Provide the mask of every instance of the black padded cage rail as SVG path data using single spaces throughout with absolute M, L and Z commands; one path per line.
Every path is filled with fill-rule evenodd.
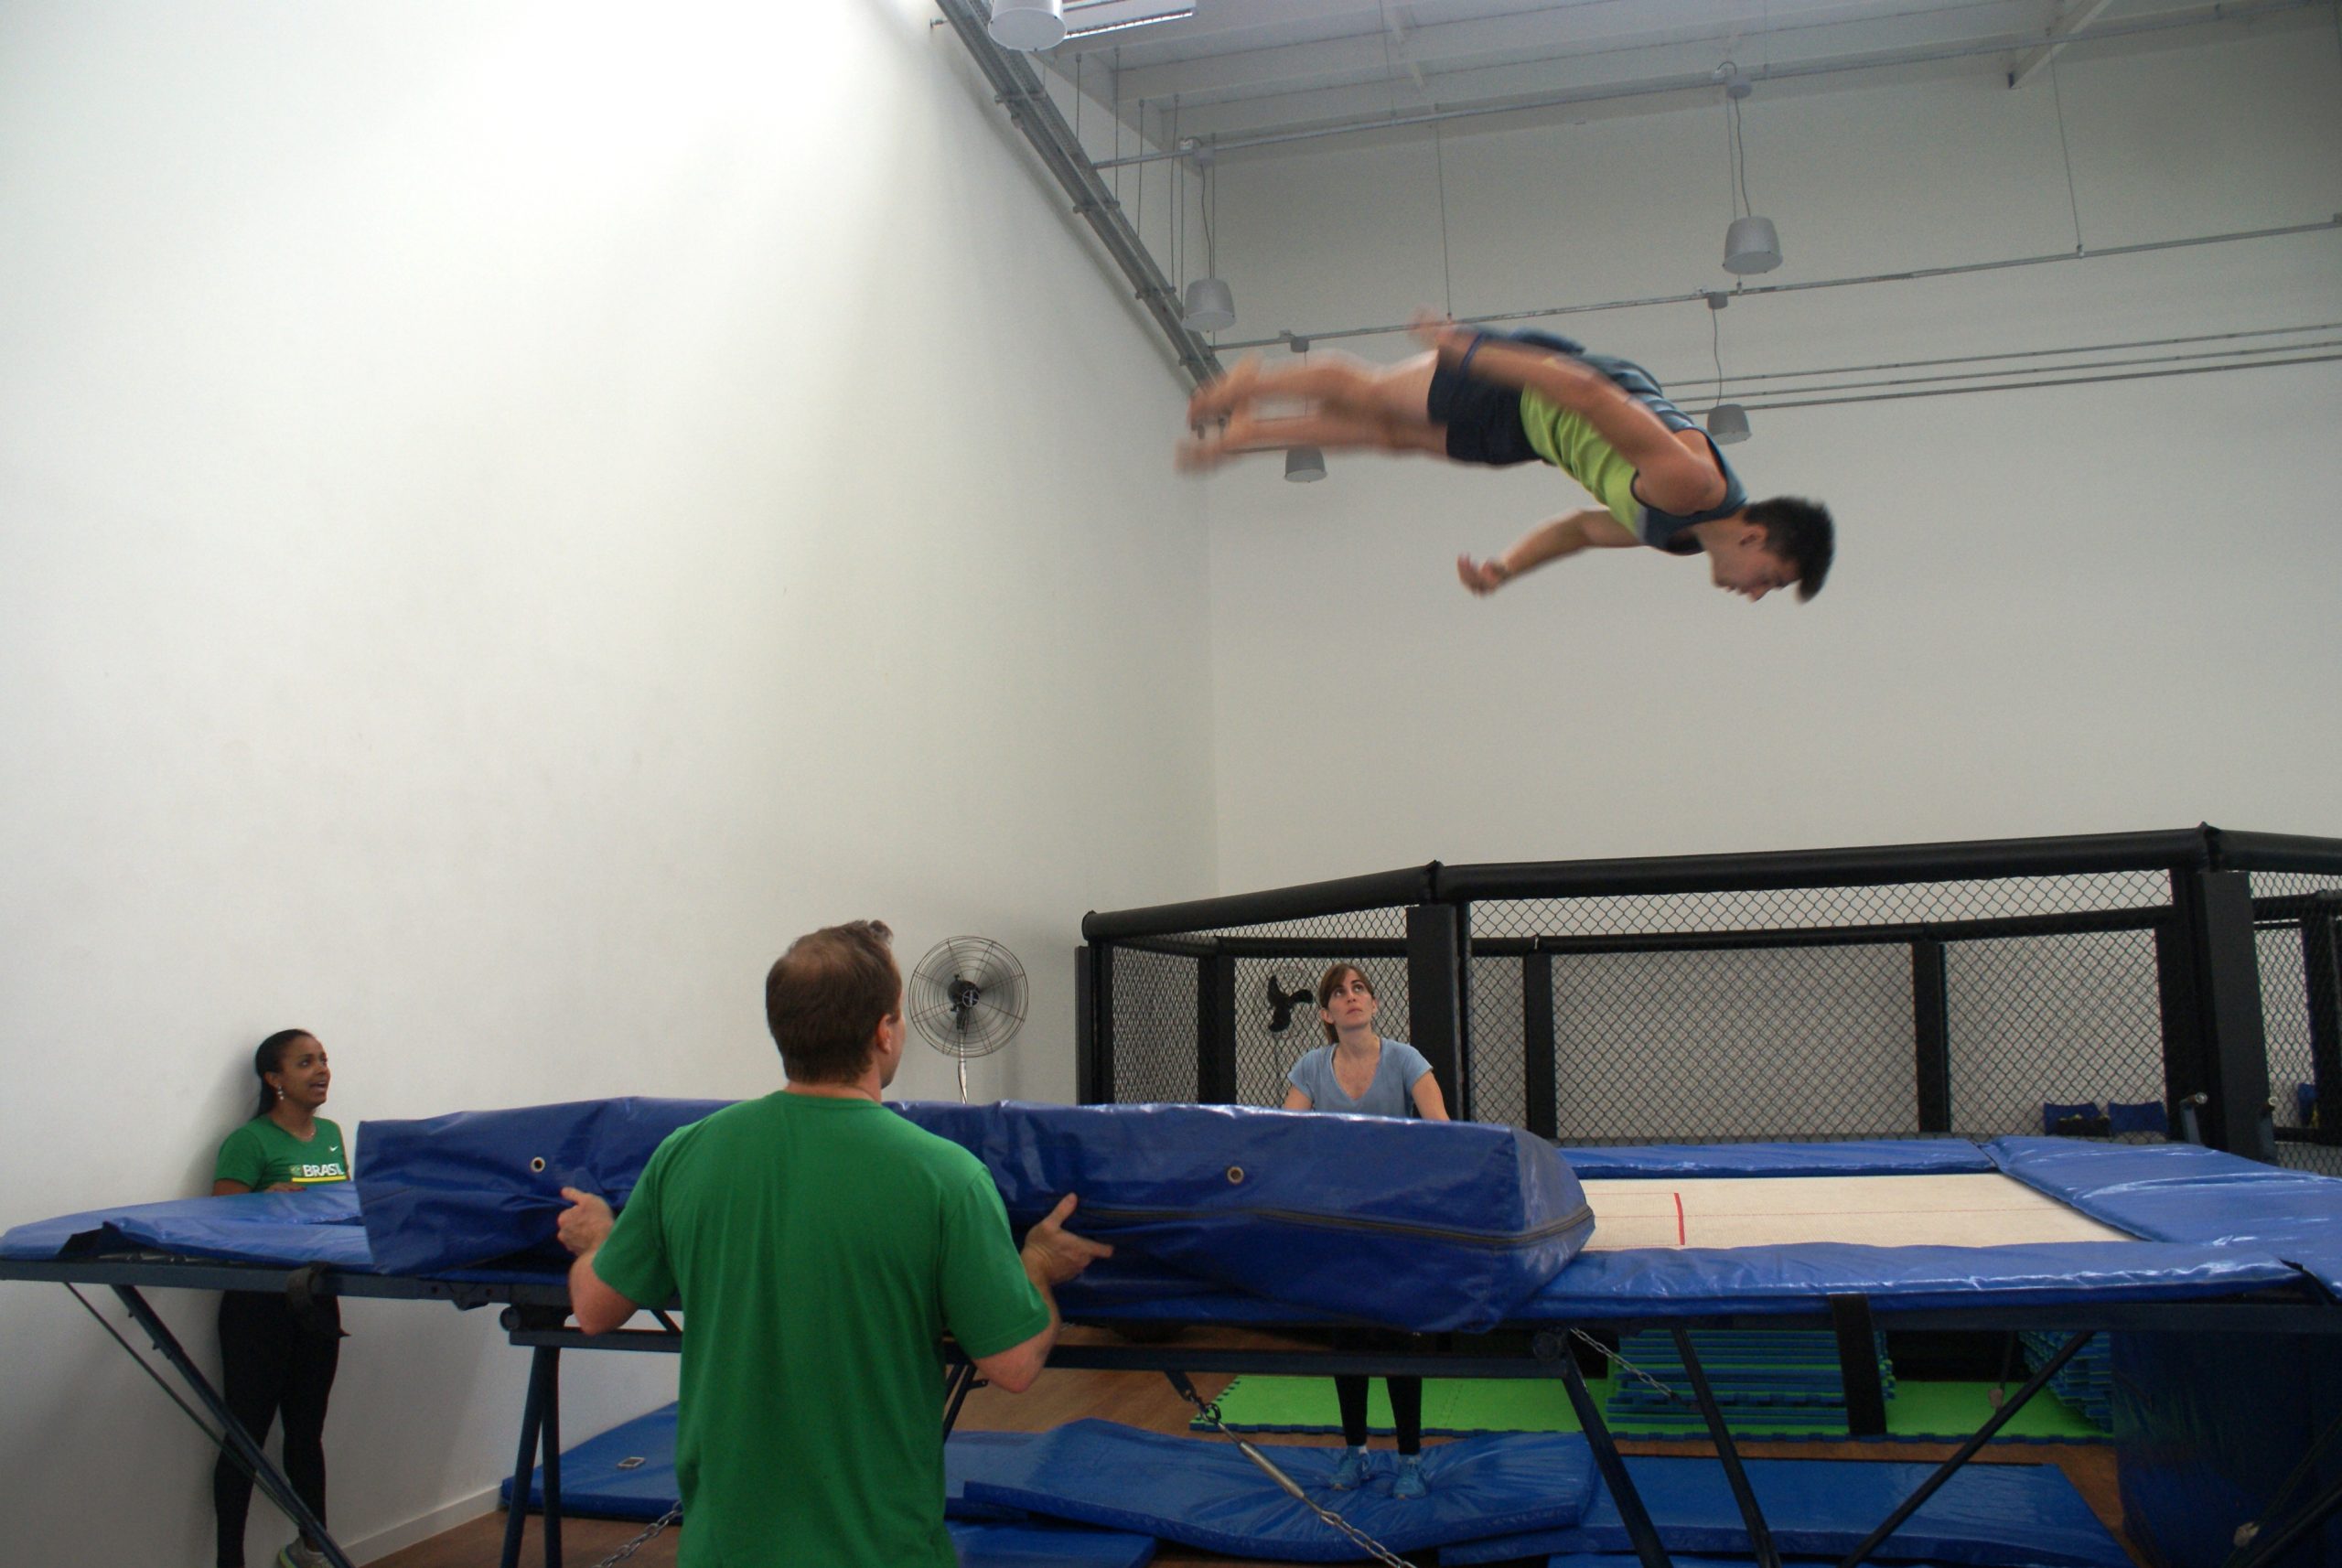
M 1083 1102 L 1281 1103 L 1292 1063 L 1325 1037 L 1313 994 L 1330 963 L 1356 963 L 1376 987 L 1381 1031 L 1423 1052 L 1456 1116 L 1516 1125 L 1569 1145 L 2062 1133 L 2145 1139 L 2194 1137 L 2212 1147 L 2342 1176 L 2342 841 L 2200 827 L 2170 832 L 1746 854 L 1423 867 L 1084 918 L 1078 973 L 1079 1094 Z

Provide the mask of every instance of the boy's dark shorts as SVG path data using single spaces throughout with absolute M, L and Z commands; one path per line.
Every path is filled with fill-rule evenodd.
M 1520 416 L 1521 390 L 1479 380 L 1443 363 L 1434 369 L 1427 397 L 1426 417 L 1446 426 L 1446 453 L 1454 460 L 1489 466 L 1509 466 L 1542 460 L 1529 442 Z M 1693 423 L 1673 407 L 1650 374 L 1633 362 L 1592 353 L 1574 339 L 1531 330 L 1484 334 L 1493 338 L 1556 351 L 1580 360 L 1650 406 L 1671 428 L 1690 428 Z

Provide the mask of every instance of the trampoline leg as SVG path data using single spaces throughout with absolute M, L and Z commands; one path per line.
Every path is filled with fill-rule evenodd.
M 134 1288 L 117 1284 L 111 1288 L 156 1348 L 220 1424 L 223 1438 L 265 1494 L 308 1539 L 314 1541 L 333 1568 L 353 1568 L 345 1553 L 277 1467 L 269 1462 L 260 1445 L 233 1416 L 220 1394 L 189 1359 L 184 1348 Z
M 966 1399 L 976 1384 L 977 1375 L 972 1363 L 959 1363 L 951 1367 L 947 1382 L 947 1408 L 943 1422 L 943 1434 L 947 1439 L 953 1430 Z
M 1626 1467 L 1614 1438 L 1585 1382 L 1565 1334 L 1560 1339 L 1557 1358 L 1567 1394 L 1642 1568 L 1672 1568 L 1672 1562 Z
M 500 1562 L 501 1568 L 518 1568 L 528 1509 L 529 1488 L 533 1479 L 543 1421 L 544 1398 L 552 1351 L 541 1347 L 534 1351 L 524 1406 L 523 1417 Z
M 545 1371 L 540 1442 L 544 1477 L 542 1518 L 543 1535 L 543 1558 L 545 1568 L 562 1568 L 560 1477 L 559 1399 L 559 1348 L 548 1346 L 534 1352 L 544 1359 Z
M 1828 1302 L 1840 1361 L 1850 1436 L 1858 1437 L 1884 1436 L 1886 1432 L 1885 1395 L 1879 1370 L 1875 1326 L 1867 1298 L 1861 1295 L 1830 1295 Z
M 2256 1538 L 2242 1568 L 2269 1568 L 2332 1517 L 2342 1511 L 2342 1481 L 2337 1481 L 2308 1504 L 2304 1511 L 2264 1542 Z
M 1905 1522 L 2008 1423 L 2096 1335 L 2094 1330 L 2083 1330 L 2070 1337 L 2058 1351 L 2014 1395 L 2005 1400 L 1986 1423 L 1841 1562 L 1838 1568 L 1856 1568 Z
M 1751 1549 L 1759 1568 L 1781 1568 L 1780 1558 L 1742 1464 L 1732 1434 L 1714 1397 L 1688 1329 L 1675 1325 L 1671 1331 L 1696 1402 L 1715 1444 L 1717 1454 L 1749 1535 Z

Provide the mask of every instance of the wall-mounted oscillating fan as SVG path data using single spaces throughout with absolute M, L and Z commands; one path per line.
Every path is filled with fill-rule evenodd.
M 961 1102 L 967 1101 L 967 1062 L 1002 1049 L 1020 1028 L 1026 1011 L 1026 975 L 1015 957 L 1001 944 L 981 937 L 955 937 L 935 945 L 919 962 L 908 982 L 906 1009 L 911 1023 L 933 1047 L 957 1062 Z

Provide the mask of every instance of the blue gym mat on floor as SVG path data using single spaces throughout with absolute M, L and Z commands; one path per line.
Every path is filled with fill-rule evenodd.
M 1158 1542 L 1151 1536 L 1037 1521 L 1025 1524 L 952 1521 L 947 1525 L 963 1568 L 1144 1568 L 1155 1556 Z
M 1087 1420 L 1055 1428 L 1012 1455 L 1018 1476 L 968 1482 L 969 1498 L 1022 1508 L 1037 1515 L 1134 1531 L 1235 1556 L 1300 1562 L 1356 1561 L 1361 1552 L 1347 1537 L 1286 1494 L 1232 1444 L 1147 1432 L 1109 1422 Z M 1396 1455 L 1377 1452 L 1375 1472 L 1359 1489 L 1338 1492 L 1327 1484 L 1343 1451 L 1338 1446 L 1272 1444 L 1262 1450 L 1319 1504 L 1395 1552 L 1405 1552 L 1486 1536 L 1552 1530 L 1577 1520 L 1594 1493 L 1593 1465 L 1584 1439 L 1574 1434 L 1532 1434 L 1467 1438 L 1425 1450 L 1422 1460 L 1430 1495 L 1412 1500 L 1391 1497 Z
M 561 1458 L 561 1505 L 564 1515 L 648 1521 L 661 1518 L 679 1498 L 679 1487 L 674 1469 L 677 1406 L 671 1403 L 564 1450 Z M 543 1508 L 543 1466 L 532 1477 L 527 1505 L 532 1511 Z M 510 1508 L 513 1483 L 508 1476 L 501 1487 L 503 1501 Z
M 2056 1466 L 1971 1465 L 1957 1473 L 1907 1523 L 1872 1554 L 1879 1561 L 1973 1565 L 1977 1568 L 2128 1568 L 2131 1559 Z M 1843 1556 L 1933 1472 L 1932 1465 L 1905 1462 L 1752 1459 L 1745 1464 L 1778 1549 L 1785 1554 Z M 1671 1552 L 1748 1552 L 1750 1542 L 1721 1465 L 1710 1458 L 1629 1457 L 1628 1470 Z M 1560 1553 L 1627 1552 L 1633 1549 L 1612 1498 L 1597 1483 L 1596 1497 L 1583 1517 L 1572 1525 L 1449 1548 L 1441 1553 L 1444 1564 L 1473 1564 Z

